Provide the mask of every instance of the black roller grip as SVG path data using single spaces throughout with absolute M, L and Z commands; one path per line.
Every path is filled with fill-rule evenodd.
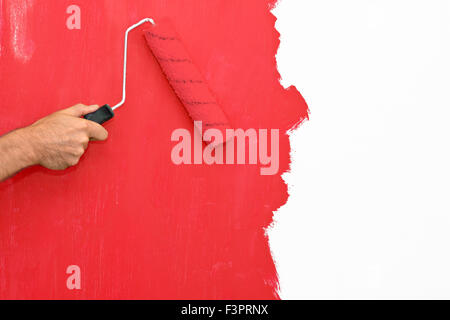
M 96 111 L 92 113 L 85 115 L 84 118 L 88 120 L 93 121 L 97 123 L 102 124 L 114 117 L 114 113 L 111 107 L 107 104 L 105 104 Z

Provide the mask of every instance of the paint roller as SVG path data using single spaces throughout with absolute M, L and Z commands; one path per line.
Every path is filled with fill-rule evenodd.
M 229 121 L 214 97 L 198 69 L 193 63 L 180 39 L 168 21 L 160 24 L 155 24 L 151 18 L 146 18 L 129 27 L 125 32 L 123 74 L 122 99 L 119 103 L 111 107 L 107 104 L 101 107 L 96 111 L 84 116 L 85 119 L 102 124 L 114 117 L 114 111 L 125 103 L 126 93 L 127 51 L 128 39 L 128 35 L 130 31 L 147 22 L 151 24 L 150 28 L 144 31 L 145 38 L 148 45 L 159 64 L 169 83 L 194 122 L 201 121 L 202 126 L 196 128 L 202 132 L 202 137 L 205 130 L 212 129 L 216 129 L 222 132 L 222 137 L 226 136 L 225 130 L 230 127 Z

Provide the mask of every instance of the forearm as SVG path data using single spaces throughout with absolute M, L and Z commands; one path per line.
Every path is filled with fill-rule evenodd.
M 4 180 L 25 168 L 36 164 L 35 155 L 30 138 L 27 136 L 26 129 L 18 129 L 0 137 L 0 181 Z

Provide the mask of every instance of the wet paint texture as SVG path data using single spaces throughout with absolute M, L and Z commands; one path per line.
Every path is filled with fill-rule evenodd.
M 86 298 L 90 299 L 131 298 L 163 299 L 168 298 L 257 298 L 266 299 L 279 298 L 277 277 L 264 229 L 271 223 L 274 210 L 286 202 L 288 193 L 280 174 L 289 168 L 289 140 L 286 134 L 280 135 L 280 169 L 277 175 L 261 177 L 259 165 L 176 165 L 171 162 L 171 133 L 178 128 L 186 128 L 193 132 L 192 120 L 175 94 L 146 43 L 142 27 L 130 34 L 127 101 L 106 126 L 111 136 L 106 143 L 92 143 L 79 165 L 64 172 L 54 172 L 38 167 L 27 169 L 0 186 L 0 298 Z M 169 17 L 193 60 L 233 126 L 237 128 L 275 128 L 285 132 L 307 117 L 307 106 L 295 88 L 283 89 L 278 81 L 275 56 L 279 41 L 274 26 L 275 18 L 269 11 L 273 1 L 254 0 L 240 1 L 121 1 L 117 0 L 75 1 L 81 8 L 82 30 L 67 30 L 65 9 L 74 2 L 63 1 L 39 2 L 27 1 L 26 11 L 14 15 L 26 21 L 18 27 L 22 35 L 15 41 L 10 10 L 15 10 L 19 1 L 1 0 L 2 5 L 2 46 L 0 81 L 0 133 L 23 126 L 53 111 L 80 102 L 91 104 L 115 103 L 120 100 L 123 33 L 128 26 L 147 16 L 156 20 Z M 81 290 L 67 290 L 65 269 L 70 265 L 78 265 L 81 271 Z

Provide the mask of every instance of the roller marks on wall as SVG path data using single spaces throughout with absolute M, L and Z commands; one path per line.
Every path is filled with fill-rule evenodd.
M 32 9 L 34 4 L 34 0 L 25 0 L 21 1 L 9 1 L 8 4 L 7 9 L 9 20 L 10 42 L 10 47 L 13 51 L 16 58 L 23 63 L 27 62 L 31 59 L 35 45 L 32 40 L 28 36 L 28 31 L 27 16 Z
M 0 298 L 278 298 L 278 281 L 264 229 L 272 222 L 273 211 L 285 203 L 289 194 L 280 174 L 289 169 L 289 140 L 285 132 L 307 118 L 307 106 L 294 86 L 284 90 L 279 83 L 275 57 L 279 35 L 274 28 L 275 18 L 270 12 L 274 1 L 118 1 L 75 1 L 81 10 L 83 24 L 80 30 L 68 30 L 65 24 L 66 8 L 75 2 L 61 1 L 49 3 L 3 0 L 3 20 L 2 24 L 3 46 L 1 61 L 0 123 L 1 133 L 25 125 L 50 112 L 79 102 L 103 104 L 120 100 L 121 68 L 123 30 L 146 15 L 158 20 L 169 16 L 194 61 L 235 128 L 280 129 L 280 171 L 274 176 L 261 176 L 259 165 L 176 165 L 171 162 L 171 133 L 178 128 L 193 130 L 192 122 L 162 73 L 157 62 L 147 47 L 141 28 L 130 35 L 127 103 L 106 127 L 111 135 L 106 143 L 92 143 L 78 166 L 63 172 L 54 172 L 41 168 L 29 168 L 0 186 Z M 81 289 L 68 290 L 66 268 L 72 265 L 80 266 Z M 14 40 L 15 22 L 21 20 L 18 41 Z M 20 4 L 21 12 L 13 17 L 10 12 Z

